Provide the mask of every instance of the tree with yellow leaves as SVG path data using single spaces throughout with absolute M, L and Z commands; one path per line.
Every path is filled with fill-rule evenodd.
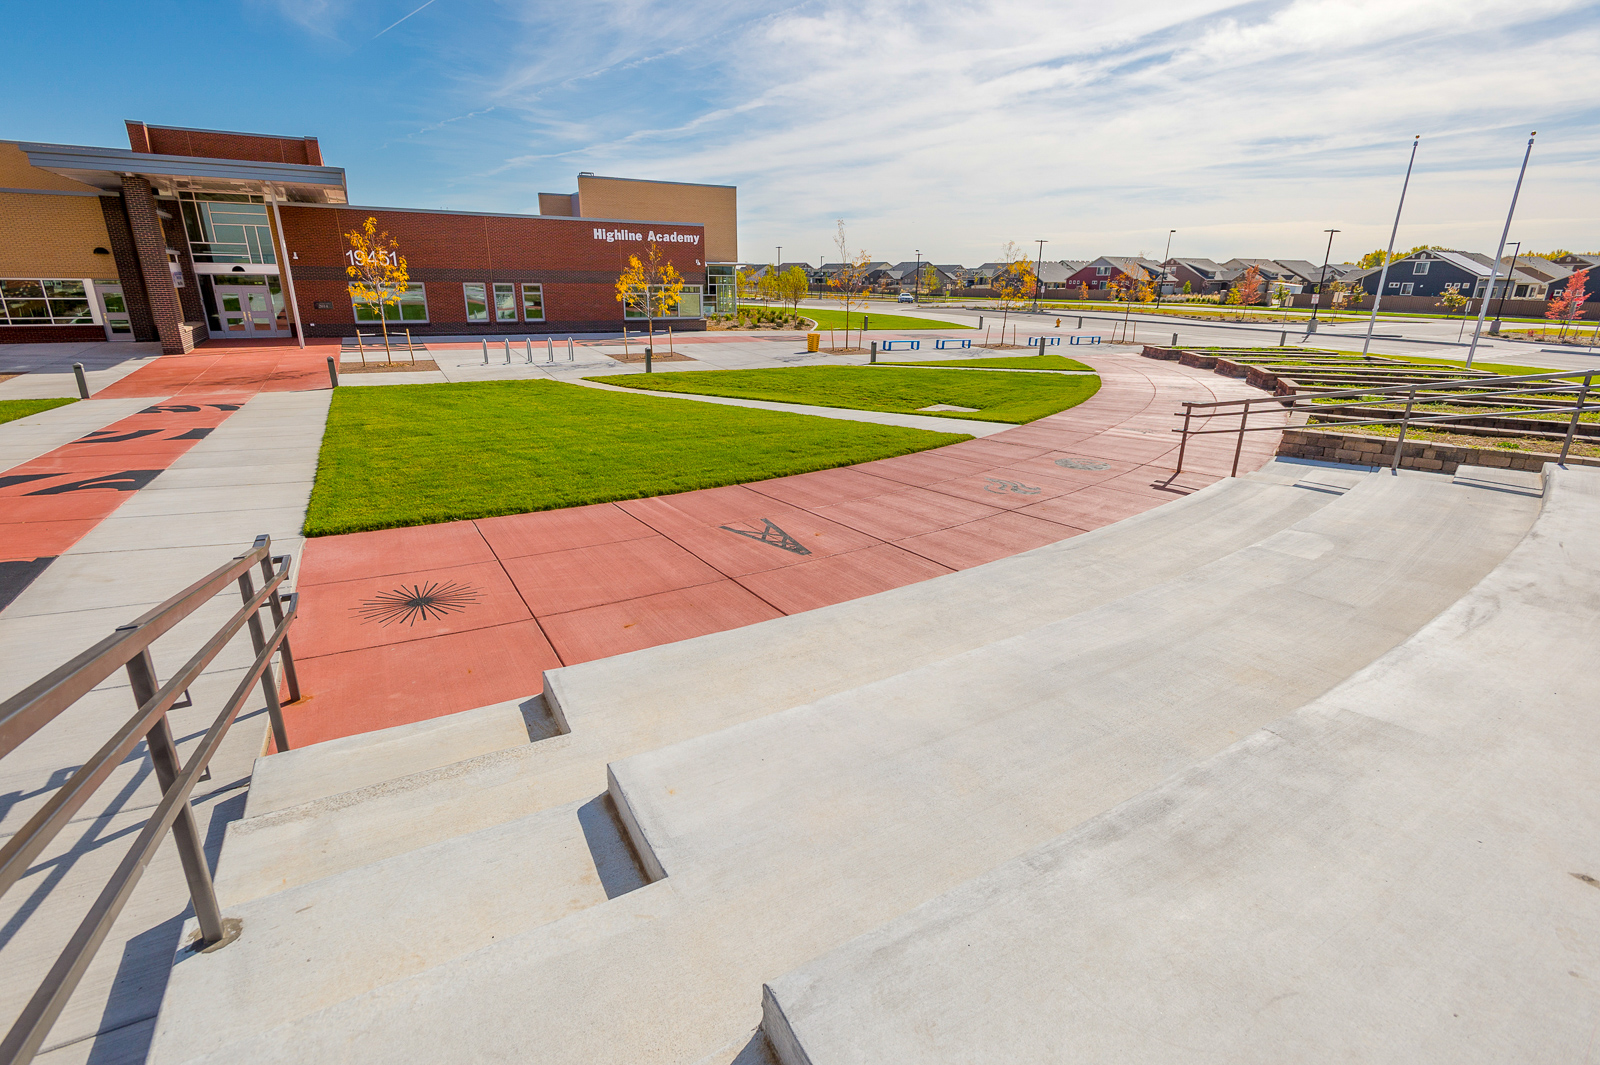
M 1001 262 L 1005 264 L 996 274 L 991 284 L 991 291 L 1002 312 L 1001 347 L 1006 345 L 1006 325 L 1010 309 L 1020 302 L 1030 299 L 1036 290 L 1037 280 L 1033 266 L 1013 240 L 1003 246 Z
M 387 361 L 393 363 L 387 331 L 388 308 L 392 305 L 398 310 L 400 301 L 410 287 L 406 260 L 399 252 L 398 243 L 385 232 L 378 232 L 375 217 L 368 217 L 362 228 L 344 234 L 350 245 L 349 265 L 346 272 L 351 279 L 347 286 L 353 302 L 357 307 L 365 307 L 380 320 Z
M 617 301 L 623 304 L 625 316 L 646 317 L 649 343 L 653 347 L 653 322 L 655 317 L 670 315 L 680 305 L 684 280 L 656 243 L 651 241 L 644 260 L 630 254 L 628 266 L 619 277 L 615 285 Z

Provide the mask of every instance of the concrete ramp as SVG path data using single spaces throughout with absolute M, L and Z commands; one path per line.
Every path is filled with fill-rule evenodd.
M 850 684 L 801 704 L 744 703 L 688 670 L 660 680 L 725 708 L 698 718 L 693 697 L 654 701 L 605 730 L 605 710 L 565 715 L 572 732 L 406 779 L 244 820 L 229 837 L 223 860 L 254 863 L 252 901 L 229 904 L 245 917 L 245 935 L 225 953 L 179 957 L 152 1050 L 152 1062 L 507 1060 L 671 1062 L 759 1061 L 757 988 L 1161 784 L 1322 694 L 1404 642 L 1490 572 L 1523 537 L 1541 504 L 1537 485 L 1513 477 L 1480 484 L 1425 474 L 1365 475 L 1329 469 L 1322 491 L 1257 480 L 1231 492 L 1321 499 L 1292 522 L 1268 522 L 1243 541 L 1187 530 L 1206 545 L 1160 579 L 1127 589 L 1085 549 L 1034 559 L 1034 584 L 1060 588 L 1054 616 L 1040 608 L 1035 621 L 921 661 L 909 650 L 899 671 Z M 534 838 L 569 808 L 553 800 L 586 784 L 588 801 L 608 772 L 616 808 L 651 883 L 563 910 L 549 877 L 524 875 L 519 901 L 537 916 L 441 936 L 417 935 L 362 956 L 362 932 L 387 937 L 391 908 L 340 904 L 359 884 L 407 884 L 427 896 L 404 913 L 410 927 L 495 878 L 484 842 L 524 817 Z M 272 884 L 270 844 L 315 853 L 300 884 Z M 288 901 L 334 906 L 348 930 L 337 937 L 312 933 Z M 1013 572 L 1015 595 L 967 600 L 1003 616 L 1013 601 L 1032 603 L 1026 571 Z M 301 994 L 305 965 L 347 967 L 348 973 Z M 647 744 L 679 710 L 691 723 L 670 745 Z M 921 632 L 923 616 L 891 613 L 878 621 Z M 586 731 L 609 737 L 614 754 L 582 749 Z M 1182 526 L 1162 542 L 1183 554 Z M 216 986 L 229 988 L 230 1008 L 218 1010 Z M 918 1060 L 889 1053 L 861 1060 Z
M 1581 1061 L 1593 1056 L 1600 1006 L 1600 817 L 1594 773 L 1600 742 L 1592 675 L 1600 636 L 1600 474 L 1547 466 L 1548 489 L 1539 521 L 1501 566 L 1409 640 L 1303 708 L 1065 834 L 769 983 L 764 996 L 764 1028 L 784 1065 L 883 1062 L 988 1062 Z

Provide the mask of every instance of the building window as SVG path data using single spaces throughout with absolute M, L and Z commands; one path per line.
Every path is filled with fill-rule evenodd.
M 1413 263 L 1413 269 L 1414 275 L 1424 275 L 1428 273 L 1431 263 L 1427 261 L 1418 261 Z
M 276 264 L 268 212 L 261 196 L 180 192 L 180 206 L 193 260 L 202 263 Z
M 1522 298 L 1528 295 L 1528 285 L 1517 285 L 1514 291 L 1514 298 Z
M 542 297 L 542 284 L 522 284 L 523 300 L 523 317 L 525 321 L 542 321 L 544 317 Z
M 463 285 L 467 320 L 471 322 L 486 322 L 489 318 L 485 283 L 467 283 Z
M 1403 296 L 1411 295 L 1414 287 L 1412 283 L 1402 283 L 1400 294 Z
M 513 322 L 517 320 L 515 285 L 511 283 L 494 283 L 493 290 L 496 321 L 505 322 Z
M 702 316 L 702 286 L 694 285 L 684 285 L 680 292 L 678 305 L 669 311 L 657 315 L 658 318 L 698 318 Z M 643 311 L 630 304 L 625 304 L 624 318 L 644 320 L 646 316 Z M 659 291 L 659 286 L 652 286 L 652 291 Z
M 1111 272 L 1111 268 L 1106 266 L 1095 267 L 1097 276 L 1108 276 Z
M 55 325 L 94 324 L 85 280 L 39 279 L 2 279 L 0 283 L 0 325 Z
M 424 285 L 420 283 L 408 284 L 406 292 L 400 296 L 397 304 L 382 305 L 382 318 L 389 322 L 428 322 L 428 315 Z M 378 306 L 361 302 L 354 302 L 356 322 L 375 322 L 379 320 Z

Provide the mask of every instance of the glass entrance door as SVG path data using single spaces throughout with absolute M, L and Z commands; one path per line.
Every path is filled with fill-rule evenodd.
M 222 335 L 233 337 L 254 337 L 287 336 L 289 332 L 281 305 L 282 301 L 277 278 L 230 278 L 226 280 L 218 279 L 212 283 Z
M 123 289 L 120 282 L 112 281 L 96 281 L 93 286 L 100 308 L 107 339 L 111 341 L 131 341 L 135 339 Z

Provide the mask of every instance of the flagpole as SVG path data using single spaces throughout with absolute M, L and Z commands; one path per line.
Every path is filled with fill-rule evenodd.
M 1474 337 L 1465 362 L 1466 368 L 1471 368 L 1476 349 L 1488 306 L 1493 296 L 1493 286 L 1498 275 L 1498 267 L 1508 236 L 1510 227 L 1537 131 L 1533 131 L 1530 136 L 1525 153 L 1498 248 L 1492 265 L 1490 278 L 1480 308 L 1475 327 Z M 1512 280 L 1508 277 L 1508 286 Z
M 1416 134 L 1407 168 L 1389 244 L 1386 250 L 1367 331 L 1362 350 L 1363 358 L 1367 355 L 1373 335 L 1377 314 L 1385 286 L 1388 267 L 1396 239 L 1398 227 L 1420 137 Z

